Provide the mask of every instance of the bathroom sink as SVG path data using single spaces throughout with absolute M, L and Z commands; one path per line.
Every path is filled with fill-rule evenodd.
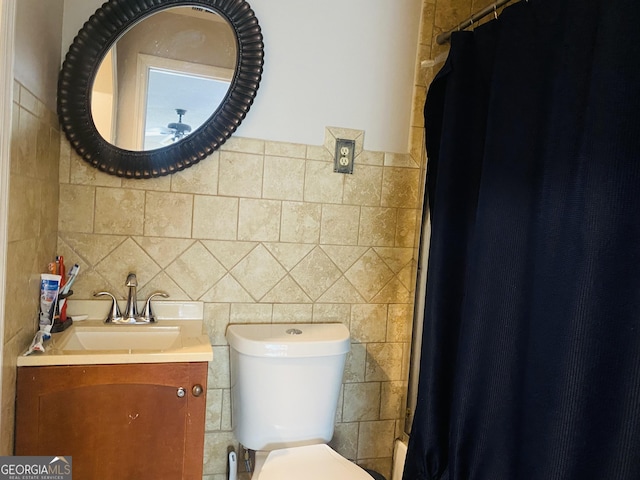
M 52 334 L 51 339 L 44 342 L 45 351 L 26 356 L 21 354 L 17 360 L 18 366 L 105 364 L 200 362 L 213 360 L 213 352 L 210 339 L 204 321 L 203 302 L 159 301 L 153 305 L 158 323 L 130 325 L 120 325 L 104 322 L 110 303 L 102 300 L 80 300 L 75 302 L 69 301 L 68 315 L 73 316 L 83 314 L 88 316 L 87 320 L 76 321 L 63 332 Z
M 74 329 L 63 344 L 59 345 L 60 350 L 75 351 L 111 350 L 163 350 L 182 347 L 180 326 L 153 326 L 110 326 L 106 328 L 101 326 L 89 327 L 79 326 Z

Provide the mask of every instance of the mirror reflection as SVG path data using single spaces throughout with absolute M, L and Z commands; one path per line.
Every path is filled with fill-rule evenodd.
M 103 138 L 119 148 L 135 151 L 152 150 L 170 145 L 193 133 L 212 116 L 225 97 L 233 77 L 237 54 L 235 34 L 231 26 L 222 17 L 211 11 L 199 7 L 185 6 L 167 9 L 146 17 L 121 36 L 105 56 L 101 63 L 92 87 L 91 112 L 96 128 Z

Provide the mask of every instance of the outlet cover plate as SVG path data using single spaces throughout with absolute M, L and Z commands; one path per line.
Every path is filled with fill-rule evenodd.
M 336 141 L 336 147 L 334 161 L 334 172 L 348 174 L 353 174 L 355 145 L 355 140 L 341 139 L 337 138 Z

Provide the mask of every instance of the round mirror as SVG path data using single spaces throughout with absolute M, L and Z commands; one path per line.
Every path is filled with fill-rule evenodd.
M 193 165 L 217 149 L 236 130 L 252 104 L 261 78 L 263 62 L 262 34 L 254 13 L 245 0 L 110 0 L 93 14 L 77 35 L 65 59 L 58 83 L 58 112 L 62 128 L 68 140 L 85 161 L 105 172 L 126 178 L 147 178 L 166 175 Z

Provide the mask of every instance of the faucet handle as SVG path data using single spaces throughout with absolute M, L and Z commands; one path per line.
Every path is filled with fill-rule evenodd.
M 109 312 L 104 322 L 106 323 L 117 322 L 122 319 L 122 315 L 116 299 L 114 295 L 109 292 L 104 291 L 98 292 L 93 294 L 94 297 L 105 296 L 109 296 L 112 300 L 112 304 Z
M 164 297 L 162 298 L 167 298 L 170 296 L 166 293 L 161 291 L 156 291 L 151 294 L 147 299 L 141 316 L 144 321 L 150 323 L 155 323 L 156 321 L 155 316 L 152 311 L 151 299 L 157 296 Z

